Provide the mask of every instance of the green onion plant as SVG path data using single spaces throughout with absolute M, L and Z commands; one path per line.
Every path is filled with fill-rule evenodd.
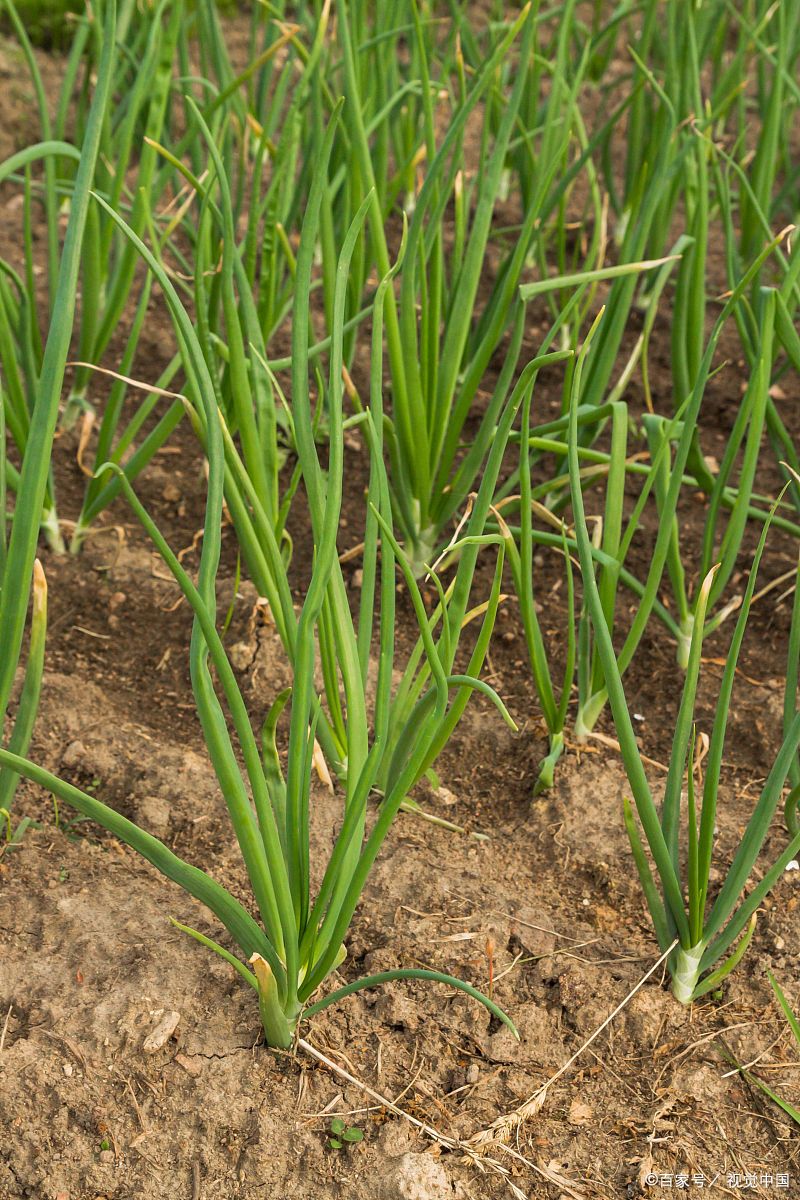
M 695 481 L 687 471 L 697 436 L 697 427 L 716 349 L 723 330 L 768 258 L 782 242 L 782 233 L 766 244 L 727 298 L 708 337 L 700 369 L 691 391 L 670 420 L 645 417 L 645 425 L 659 430 L 659 438 L 651 437 L 651 461 L 643 475 L 643 485 L 618 542 L 617 516 L 609 545 L 616 547 L 608 575 L 608 591 L 603 593 L 607 626 L 614 608 L 612 579 L 621 580 L 639 596 L 636 611 L 615 661 L 620 677 L 628 669 L 653 614 L 659 617 L 677 643 L 679 663 L 687 663 L 702 605 L 703 637 L 739 607 L 739 597 L 727 601 L 711 615 L 709 605 L 723 593 L 715 578 L 730 580 L 742 543 L 748 517 L 786 527 L 785 519 L 753 502 L 753 475 L 758 448 L 754 434 L 748 443 L 746 422 L 764 385 L 765 371 L 750 382 L 748 407 L 745 411 L 720 470 L 714 506 L 709 505 L 702 550 L 706 576 L 711 578 L 709 594 L 697 592 L 693 608 L 688 602 L 677 618 L 658 597 L 665 568 L 673 581 L 683 585 L 684 570 L 677 538 L 679 505 L 686 485 Z M 589 658 L 591 631 L 598 637 L 595 619 L 585 626 L 582 655 L 584 665 L 583 678 L 588 685 L 580 696 L 575 728 L 579 737 L 585 737 L 594 727 L 608 700 L 608 669 L 600 657 Z M 623 569 L 629 549 L 640 527 L 645 504 L 652 492 L 655 496 L 660 519 L 646 578 L 639 582 Z M 612 496 L 606 496 L 615 513 L 621 512 L 625 480 L 637 465 L 627 463 L 621 435 L 615 465 L 612 469 L 613 447 L 606 472 Z M 729 486 L 731 465 L 744 439 L 743 469 L 736 488 Z M 582 391 L 573 417 L 580 434 L 581 414 L 586 407 Z M 731 511 L 724 533 L 718 537 L 723 508 Z M 715 550 L 721 556 L 715 574 L 709 577 Z M 585 450 L 580 444 L 575 450 L 579 463 Z M 595 572 L 602 565 L 594 546 Z M 601 653 L 599 643 L 591 654 Z
M 101 360 L 135 292 L 136 254 L 96 204 L 83 213 L 83 196 L 77 191 L 85 148 L 95 146 L 96 164 L 94 183 L 115 207 L 127 206 L 133 226 L 141 230 L 146 209 L 142 196 L 154 201 L 169 184 L 166 172 L 157 173 L 158 155 L 146 142 L 136 160 L 136 180 L 129 178 L 141 137 L 158 138 L 168 118 L 172 66 L 183 13 L 182 0 L 164 0 L 152 13 L 131 25 L 131 4 L 123 5 L 116 37 L 109 42 L 106 29 L 98 28 L 103 6 L 79 24 L 70 52 L 55 117 L 50 115 L 42 81 L 26 31 L 10 0 L 8 10 L 31 71 L 44 140 L 6 161 L 0 169 L 0 178 L 18 178 L 23 188 L 23 264 L 20 271 L 10 264 L 0 263 L 0 361 L 5 379 L 4 400 L 6 426 L 21 457 L 26 454 L 33 413 L 45 368 L 40 326 L 56 329 L 75 311 L 74 294 L 66 311 L 56 313 L 60 211 L 77 207 L 87 225 L 81 244 L 76 287 L 80 281 L 79 330 L 75 355 L 77 364 L 63 419 L 69 426 L 82 410 L 94 415 L 86 394 L 93 366 Z M 41 199 L 47 228 L 48 304 L 43 314 L 37 309 L 32 212 Z M 94 105 L 71 105 L 73 91 L 82 75 L 81 98 L 102 61 L 109 94 L 124 93 L 125 102 L 106 106 L 98 130 Z M 63 541 L 51 476 L 48 480 L 40 523 L 52 548 L 60 551 Z M 108 452 L 120 416 L 126 389 L 119 379 L 110 398 L 100 433 L 100 447 Z M 145 283 L 123 356 L 122 374 L 130 373 L 148 304 L 150 287 Z M 129 471 L 133 477 L 170 433 L 175 421 L 160 423 Z M 118 439 L 124 454 L 151 412 L 152 399 L 137 409 Z M 90 493 L 72 542 L 78 550 L 90 519 L 99 512 Z M 177 367 L 175 362 L 158 383 L 167 387 Z M 42 179 L 33 178 L 32 167 L 42 161 Z
M 792 837 L 786 849 L 760 873 L 757 883 L 749 882 L 779 803 L 783 785 L 800 743 L 800 715 L 793 718 L 718 894 L 710 895 L 720 774 L 736 669 L 769 526 L 765 521 L 727 656 L 709 740 L 703 779 L 694 714 L 707 609 L 717 568 L 713 567 L 703 582 L 690 644 L 685 678 L 663 799 L 658 804 L 646 775 L 624 691 L 621 674 L 595 575 L 579 470 L 577 408 L 582 376 L 592 353 L 589 337 L 577 361 L 571 411 L 569 457 L 575 527 L 586 605 L 591 618 L 620 747 L 639 822 L 650 854 L 649 860 L 631 806 L 625 800 L 625 820 L 640 880 L 661 950 L 666 952 L 677 938 L 678 944 L 668 959 L 673 994 L 685 1004 L 713 990 L 741 959 L 752 935 L 758 907 L 800 848 L 800 835 Z M 682 818 L 682 794 L 685 780 L 689 804 Z
M 19 468 L 12 467 L 5 423 L 0 415 L 0 644 L 4 648 L 0 665 L 0 729 L 5 730 L 17 669 L 21 657 L 29 600 L 32 608 L 28 654 L 18 706 L 8 743 L 11 752 L 24 754 L 27 750 L 38 705 L 44 661 L 47 602 L 47 591 L 43 567 L 37 563 L 37 543 L 51 477 L 51 457 L 75 309 L 75 293 L 104 116 L 109 102 L 116 11 L 112 0 L 106 9 L 104 30 L 105 48 L 101 57 L 77 173 L 69 219 L 57 269 L 53 318 L 44 344 L 41 363 L 26 413 L 26 430 Z M 17 783 L 14 772 L 0 771 L 0 808 L 9 811 Z M 20 157 L 29 163 L 50 153 L 51 142 L 21 152 Z M 8 492 L 17 494 L 12 515 L 7 514 Z M 4 397 L 10 386 L 6 380 Z
M 522 413 L 519 464 L 497 492 L 494 508 L 503 533 L 529 653 L 532 673 L 548 734 L 549 749 L 540 766 L 533 794 L 552 786 L 555 765 L 562 753 L 573 686 L 577 682 L 578 703 L 575 733 L 581 739 L 591 730 L 605 702 L 602 669 L 585 610 L 578 611 L 575 606 L 571 555 L 577 550 L 573 532 L 557 514 L 568 498 L 569 477 L 558 470 L 567 453 L 566 434 L 569 416 L 531 427 L 531 402 L 524 403 Z M 626 526 L 623 520 L 623 502 L 628 472 L 637 465 L 648 477 L 652 471 L 627 452 L 631 425 L 626 404 L 618 399 L 601 405 L 581 404 L 577 418 L 579 430 L 611 428 L 610 453 L 579 446 L 583 478 L 607 478 L 605 514 L 595 523 L 592 552 L 607 621 L 613 629 L 618 588 L 622 582 L 641 597 L 645 588 L 624 566 L 652 480 L 648 481 Z M 559 683 L 554 678 L 535 600 L 534 546 L 553 546 L 564 558 L 567 608 L 564 664 Z M 585 300 L 586 290 L 598 281 L 631 275 L 663 264 L 659 262 L 627 264 L 558 276 L 522 287 L 527 296 L 570 287 L 572 293 L 546 337 L 544 350 Z M 533 486 L 532 465 L 550 455 L 556 455 L 556 469 L 547 471 L 541 483 Z M 572 395 L 572 350 L 546 356 L 551 360 L 568 359 L 564 395 Z M 649 607 L 656 608 L 677 636 L 680 631 L 654 594 Z
M 452 113 L 440 142 L 428 87 L 423 92 L 427 168 L 410 221 L 398 295 L 391 289 L 384 296 L 387 352 L 392 384 L 392 412 L 387 434 L 395 518 L 418 575 L 442 547 L 444 531 L 474 490 L 512 383 L 521 350 L 524 314 L 516 291 L 539 231 L 541 208 L 569 146 L 569 111 L 575 95 L 566 81 L 567 42 L 562 43 L 542 121 L 538 200 L 526 207 L 521 226 L 501 249 L 501 258 L 487 298 L 474 317 L 501 181 L 529 77 L 526 67 L 536 53 L 536 5 L 527 5 L 518 18 L 502 26 L 470 80 L 460 72 Z M 521 64 L 494 135 L 490 118 L 484 117 L 478 168 L 473 177 L 465 169 L 465 134 L 469 118 L 487 96 L 509 54 Z M 373 186 L 369 139 L 359 116 L 361 100 L 354 50 L 345 22 L 340 22 L 346 82 L 346 119 L 365 186 Z M 382 211 L 376 198 L 369 210 L 369 226 L 380 276 L 386 276 L 391 262 Z M 470 428 L 476 397 L 491 360 L 507 337 L 503 367 L 483 411 Z M 444 219 L 448 204 L 453 204 L 453 243 L 448 245 Z M 417 23 L 416 35 L 424 65 L 424 42 Z
M 198 259 L 196 273 L 196 318 L 193 323 L 182 303 L 176 328 L 184 370 L 191 379 L 193 362 L 202 356 L 213 380 L 225 455 L 224 492 L 246 570 L 261 595 L 267 599 L 287 656 L 294 663 L 298 652 L 298 623 L 287 573 L 290 545 L 285 523 L 301 477 L 308 478 L 297 420 L 298 396 L 308 396 L 308 372 L 314 369 L 318 396 L 311 427 L 315 437 L 334 401 L 317 365 L 320 353 L 334 346 L 326 341 L 311 346 L 311 323 L 308 298 L 312 291 L 314 259 L 328 179 L 326 172 L 339 114 L 335 109 L 314 174 L 296 258 L 292 321 L 291 402 L 286 398 L 279 377 L 280 361 L 270 360 L 259 330 L 255 301 L 241 262 L 232 253 L 221 258 L 220 280 L 228 339 L 223 358 L 230 375 L 230 389 L 218 371 L 220 339 L 211 334 L 207 323 L 208 295 L 202 254 Z M 449 674 L 453 671 L 462 628 L 474 619 L 473 584 L 480 543 L 491 536 L 485 528 L 507 440 L 522 398 L 543 362 L 540 358 L 527 366 L 503 408 L 478 491 L 469 500 L 458 550 L 448 549 L 457 562 L 444 599 L 429 619 L 429 629 Z M 325 701 L 318 713 L 317 736 L 332 770 L 344 778 L 354 769 L 347 736 L 347 712 L 357 705 L 367 678 L 370 639 L 368 617 L 361 616 L 356 655 L 342 653 L 340 629 L 351 603 L 339 560 L 332 567 L 327 600 L 319 620 L 318 635 Z M 375 425 L 383 452 L 387 422 L 382 403 L 383 302 L 403 261 L 405 239 L 398 258 L 378 286 L 374 308 L 368 406 L 358 403 L 347 424 L 369 438 Z M 407 663 L 395 695 L 390 700 L 389 742 L 392 746 L 431 682 L 429 658 L 422 641 Z M 196 181 L 203 222 L 216 218 L 231 227 L 230 186 L 208 130 L 204 127 L 218 187 L 216 199 L 209 185 Z M 285 452 L 277 431 L 286 425 L 289 444 L 297 447 L 298 462 L 282 492 L 279 472 Z M 191 420 L 204 446 L 208 447 L 208 429 L 204 411 L 191 384 L 187 392 Z M 368 614 L 377 590 L 373 573 L 364 571 L 362 589 L 362 614 Z M 470 673 L 479 673 L 488 645 L 487 631 L 479 637 L 471 660 Z M 364 555 L 374 554 L 378 530 L 374 521 L 366 522 Z M 439 737 L 423 769 L 429 771 L 446 738 Z M 376 777 L 382 790 L 391 757 L 384 757 Z M 356 215 L 356 224 L 363 222 L 372 202 L 367 195 Z M 454 724 L 467 698 L 463 693 L 448 720 Z M 342 339 L 346 331 L 345 310 L 337 313 Z M 159 261 L 157 276 L 163 285 L 168 276 Z M 377 483 L 373 480 L 369 497 L 375 501 Z M 334 388 L 340 391 L 342 360 Z
M 197 582 L 192 581 L 118 466 L 112 466 L 131 505 L 194 610 L 190 657 L 192 684 L 203 734 L 247 868 L 258 920 L 205 872 L 182 861 L 160 842 L 93 797 L 8 751 L 0 751 L 0 763 L 36 782 L 122 839 L 213 911 L 234 941 L 241 958 L 204 934 L 181 925 L 199 941 L 220 953 L 257 992 L 266 1040 L 270 1046 L 289 1047 L 299 1020 L 358 989 L 400 978 L 429 978 L 458 987 L 481 1000 L 497 1018 L 514 1028 L 497 1006 L 470 986 L 433 970 L 409 968 L 360 979 L 315 1001 L 317 990 L 344 959 L 344 939 L 373 864 L 406 794 L 446 742 L 470 692 L 481 691 L 513 725 L 496 693 L 470 671 L 483 661 L 500 600 L 503 548 L 500 539 L 467 535 L 451 548 L 466 557 L 487 543 L 498 543 L 498 563 L 466 674 L 452 669 L 461 628 L 458 588 L 446 589 L 431 575 L 439 596 L 441 632 L 438 638 L 409 563 L 392 533 L 391 501 L 383 463 L 381 406 L 366 413 L 363 426 L 371 454 L 370 501 L 365 523 L 364 592 L 360 614 L 354 618 L 339 585 L 338 531 L 341 508 L 344 446 L 342 344 L 349 261 L 366 215 L 366 203 L 346 234 L 339 260 L 327 391 L 330 426 L 327 469 L 323 470 L 314 440 L 314 414 L 309 391 L 307 293 L 296 301 L 292 416 L 315 547 L 314 565 L 295 628 L 291 691 L 274 700 L 258 739 L 217 630 L 215 585 L 219 566 L 222 514 L 228 463 L 216 389 L 199 339 L 178 294 L 156 256 L 121 217 L 99 200 L 147 263 L 163 289 L 180 338 L 189 393 L 201 412 L 208 466 L 207 504 Z M 346 701 L 340 713 L 347 769 L 339 785 L 343 811 L 339 831 L 316 896 L 311 891 L 310 811 L 312 766 L 321 707 L 315 679 L 325 626 Z M 395 665 L 395 567 L 400 566 L 421 631 L 417 657 L 426 660 L 426 682 L 407 709 L 391 704 Z M 326 164 L 324 159 L 309 198 L 299 263 L 300 281 L 313 248 Z M 276 744 L 276 729 L 285 706 L 289 705 L 288 754 L 285 771 Z M 375 821 L 367 824 L 367 804 L 380 776 L 381 801 Z M 367 678 L 372 654 L 378 658 L 374 694 Z

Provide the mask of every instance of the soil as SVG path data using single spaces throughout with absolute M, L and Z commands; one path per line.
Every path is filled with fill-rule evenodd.
M 797 1195 L 800 1149 L 793 1123 L 730 1066 L 750 1062 L 788 1101 L 800 1102 L 796 1047 L 773 1001 L 765 972 L 774 970 L 790 998 L 798 995 L 799 872 L 787 872 L 762 910 L 750 952 L 718 996 L 684 1010 L 667 992 L 659 958 L 620 816 L 625 780 L 617 754 L 602 740 L 568 748 L 550 793 L 533 799 L 532 788 L 545 740 L 515 602 L 504 603 L 487 673 L 521 728 L 513 735 L 479 696 L 437 765 L 443 788 L 419 787 L 423 808 L 467 829 L 460 835 L 402 814 L 385 844 L 353 923 L 339 983 L 392 967 L 421 965 L 453 973 L 492 993 L 521 1030 L 520 1044 L 479 1005 L 436 984 L 396 984 L 352 996 L 304 1025 L 301 1036 L 342 1070 L 447 1138 L 467 1140 L 519 1106 L 565 1065 L 638 985 L 639 990 L 546 1093 L 542 1107 L 488 1163 L 448 1149 L 301 1047 L 285 1054 L 264 1048 L 256 1003 L 232 969 L 169 924 L 169 915 L 218 938 L 208 914 L 121 844 L 23 781 L 15 810 L 37 822 L 0 860 L 0 1200 L 239 1200 L 259 1196 L 328 1200 L 434 1200 L 522 1196 L 607 1198 L 659 1194 L 684 1175 L 712 1196 L 736 1191 L 755 1174 L 755 1194 L 772 1195 L 783 1172 Z M 195 717 L 188 675 L 189 611 L 125 505 L 108 512 L 78 558 L 42 552 L 50 598 L 48 666 L 31 757 L 135 819 L 247 902 L 247 878 Z M 720 880 L 778 747 L 790 602 L 773 593 L 753 609 L 727 746 L 719 815 Z M 140 493 L 175 549 L 189 548 L 202 523 L 203 464 L 191 432 L 182 427 L 141 480 Z M 651 629 L 626 680 L 630 704 L 640 714 L 642 748 L 657 765 L 668 757 L 680 686 L 673 645 Z M 254 589 L 244 580 L 236 593 L 227 645 L 256 720 L 289 678 L 276 634 L 259 616 Z M 2 154 L 31 139 L 24 65 L 7 42 L 0 47 Z M 705 452 L 715 454 L 729 426 L 726 397 L 740 388 L 743 370 L 734 339 L 719 352 L 732 361 L 712 382 L 703 415 Z M 565 606 L 557 557 L 544 554 L 537 578 L 549 647 L 558 661 Z M 63 517 L 76 516 L 84 485 L 72 433 L 56 444 L 56 479 Z M 354 442 L 349 451 L 342 549 L 358 542 L 365 457 Z M 314 791 L 312 861 L 326 858 L 340 818 L 339 800 L 319 784 Z M 701 710 L 707 727 L 730 626 L 708 641 Z M 650 354 L 655 394 L 669 392 L 669 314 L 657 323 Z M 776 534 L 762 575 L 764 584 L 793 565 L 797 548 Z M 166 322 L 147 343 L 147 378 L 154 380 L 173 350 Z M 224 531 L 220 607 L 235 597 L 235 549 L 231 530 Z M 688 545 L 700 542 L 703 504 L 688 496 L 681 526 Z M 297 598 L 312 550 L 300 520 L 294 530 Z M 334 1149 L 329 1141 L 336 1116 L 362 1131 L 363 1140 Z M 541 413 L 559 410 L 561 385 L 555 376 L 536 394 Z M 169 1014 L 180 1014 L 172 1035 L 151 1054 L 144 1043 Z M 781 850 L 786 836 L 777 821 L 765 846 L 764 863 Z M 760 491 L 774 491 L 778 475 L 765 451 Z M 2 253 L 12 258 L 18 216 L 2 232 Z M 400 639 L 412 641 L 411 613 L 400 604 Z M 646 561 L 653 523 L 637 545 L 633 567 Z M 797 380 L 787 380 L 787 411 L 798 397 Z M 486 591 L 492 568 L 487 562 L 478 587 Z M 54 80 L 59 64 L 41 55 Z M 643 403 L 634 380 L 628 400 Z M 13 213 L 13 192 L 0 200 Z

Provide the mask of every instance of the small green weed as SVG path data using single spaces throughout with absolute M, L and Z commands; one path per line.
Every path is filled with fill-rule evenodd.
M 337 1150 L 342 1149 L 345 1143 L 357 1143 L 363 1140 L 363 1131 L 357 1127 L 353 1126 L 348 1126 L 343 1119 L 337 1117 L 332 1120 L 330 1127 L 331 1135 L 328 1139 L 328 1145 L 333 1149 Z

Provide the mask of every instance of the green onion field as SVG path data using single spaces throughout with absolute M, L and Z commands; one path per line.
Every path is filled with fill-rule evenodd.
M 800 1177 L 800 9 L 795 0 L 241 0 L 0 0 L 0 1200 L 482 1200 L 798 1194 Z

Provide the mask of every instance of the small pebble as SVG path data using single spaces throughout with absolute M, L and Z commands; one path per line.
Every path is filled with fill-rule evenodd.
M 175 1056 L 174 1061 L 184 1069 L 188 1074 L 194 1078 L 198 1078 L 202 1072 L 202 1064 L 196 1058 L 192 1058 L 180 1053 Z
M 158 1010 L 157 1014 L 160 1018 L 156 1026 L 144 1041 L 143 1048 L 145 1053 L 154 1054 L 163 1048 L 175 1032 L 180 1021 L 180 1013 L 173 1010 L 168 1011 Z
M 104 1150 L 99 1153 L 99 1158 L 101 1162 L 106 1164 L 114 1162 L 115 1158 L 114 1152 L 111 1150 Z
M 69 767 L 74 767 L 80 765 L 85 758 L 87 753 L 85 745 L 79 740 L 75 740 L 68 745 L 64 751 L 62 757 L 62 765 Z

